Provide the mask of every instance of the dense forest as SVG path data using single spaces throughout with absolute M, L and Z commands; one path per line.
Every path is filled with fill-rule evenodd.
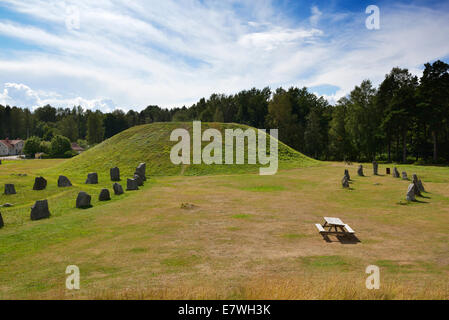
M 190 107 L 163 109 L 157 106 L 149 106 L 141 112 L 116 110 L 110 113 L 86 110 L 80 106 L 70 109 L 54 108 L 48 105 L 32 111 L 18 107 L 0 106 L 0 137 L 19 138 L 26 139 L 33 136 L 49 141 L 58 134 L 84 145 L 94 145 L 132 126 L 156 122 L 201 120 L 205 121 L 242 123 L 259 128 L 279 128 L 279 140 L 314 158 L 326 160 L 370 161 L 374 159 L 388 161 L 404 162 L 449 163 L 449 65 L 441 61 L 426 64 L 421 79 L 413 75 L 406 69 L 393 68 L 377 89 L 367 79 L 334 105 L 329 104 L 324 98 L 318 97 L 306 88 L 279 88 L 273 91 L 269 88 L 245 90 L 233 95 L 214 94 L 208 99 L 203 98 Z

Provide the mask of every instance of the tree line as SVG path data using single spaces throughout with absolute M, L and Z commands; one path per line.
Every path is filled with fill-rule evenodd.
M 420 79 L 405 69 L 394 67 L 377 88 L 369 80 L 365 80 L 334 105 L 329 104 L 327 100 L 312 93 L 306 88 L 279 88 L 273 91 L 269 88 L 244 90 L 234 95 L 213 94 L 207 99 L 203 98 L 190 107 L 164 109 L 157 106 L 150 106 L 139 112 L 131 110 L 126 113 L 120 110 L 104 113 L 98 111 L 84 110 L 81 106 L 63 109 L 47 105 L 32 112 L 28 109 L 0 105 L 0 136 L 26 139 L 34 135 L 45 141 L 50 141 L 57 135 L 65 136 L 72 142 L 78 141 L 82 145 L 94 145 L 132 126 L 157 122 L 175 122 L 199 120 L 206 122 L 220 122 L 245 124 L 258 128 L 278 128 L 280 140 L 299 151 L 317 159 L 328 160 L 369 161 L 374 159 L 387 161 L 449 163 L 449 65 L 439 60 L 424 65 L 423 75 Z

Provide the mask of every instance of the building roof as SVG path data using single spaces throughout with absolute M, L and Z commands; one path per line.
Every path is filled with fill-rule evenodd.
M 71 143 L 71 146 L 72 150 L 77 151 L 84 151 L 84 148 L 80 147 L 77 143 Z
M 11 148 L 18 143 L 23 142 L 24 141 L 20 139 L 10 140 L 8 139 L 10 138 L 5 138 L 7 139 L 1 140 L 0 141 L 1 142 L 9 148 Z

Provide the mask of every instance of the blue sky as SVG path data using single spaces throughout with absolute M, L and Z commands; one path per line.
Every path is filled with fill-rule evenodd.
M 0 103 L 34 108 L 48 103 L 60 107 L 80 105 L 86 108 L 108 111 L 118 108 L 125 110 L 141 109 L 150 104 L 156 104 L 167 108 L 189 105 L 213 93 L 231 94 L 249 88 L 304 86 L 334 103 L 367 77 L 377 86 L 392 67 L 401 66 L 420 76 L 424 63 L 438 59 L 449 61 L 449 1 L 281 1 L 258 0 L 250 1 L 202 0 L 127 1 L 123 0 L 74 1 L 32 0 L 0 0 Z M 380 10 L 380 30 L 368 30 L 365 26 L 366 15 L 365 10 L 368 5 L 377 5 Z

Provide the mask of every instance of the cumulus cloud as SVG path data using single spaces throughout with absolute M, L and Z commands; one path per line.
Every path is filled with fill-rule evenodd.
M 430 8 L 407 5 L 385 5 L 381 9 L 381 30 L 372 31 L 365 29 L 366 12 L 334 12 L 327 8 L 307 8 L 308 19 L 299 20 L 282 11 L 272 1 L 241 2 L 237 11 L 233 1 L 193 1 L 189 0 L 143 1 L 107 0 L 98 1 L 14 0 L 3 0 L 2 5 L 15 12 L 14 19 L 0 18 L 0 36 L 8 37 L 22 44 L 1 51 L 0 59 L 0 99 L 5 103 L 31 107 L 48 103 L 59 106 L 80 104 L 84 107 L 110 110 L 119 107 L 125 110 L 132 108 L 140 109 L 150 104 L 157 104 L 163 107 L 188 105 L 213 93 L 231 93 L 252 87 L 305 86 L 333 85 L 341 89 L 327 97 L 334 101 L 348 93 L 352 88 L 366 78 L 371 78 L 376 85 L 393 66 L 408 67 L 412 72 L 419 73 L 422 64 L 435 59 L 449 56 L 449 15 L 448 6 L 443 4 Z M 67 21 L 74 12 L 79 14 L 79 28 L 66 28 Z M 68 6 L 75 6 L 78 10 L 67 10 Z
M 26 107 L 32 107 L 40 105 L 40 99 L 37 93 L 29 88 L 28 86 L 22 84 L 10 83 L 6 83 L 4 86 L 3 93 L 0 93 L 0 103 L 4 105 L 11 105 L 15 106 L 16 105 Z
M 65 98 L 56 93 L 35 91 L 29 87 L 23 84 L 13 83 L 5 83 L 2 93 L 0 90 L 0 105 L 18 106 L 33 109 L 49 104 L 55 107 L 59 107 L 66 108 L 64 107 L 82 106 L 85 108 L 95 110 L 101 110 L 107 112 L 114 111 L 117 107 L 113 101 L 105 98 L 88 100 L 81 97 L 69 98 Z

